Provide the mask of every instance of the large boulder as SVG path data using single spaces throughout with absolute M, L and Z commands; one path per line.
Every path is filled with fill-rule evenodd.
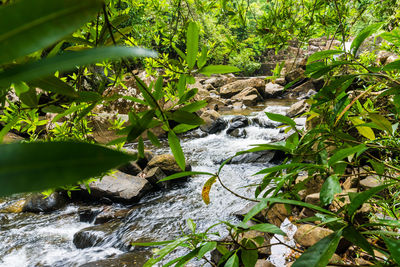
M 66 198 L 64 194 L 60 192 L 55 192 L 50 195 L 46 197 L 45 195 L 41 194 L 34 194 L 28 197 L 23 207 L 23 211 L 28 212 L 48 212 L 56 210 L 65 206 L 66 202 L 67 202 Z
M 308 80 L 300 85 L 288 91 L 288 97 L 293 98 L 297 98 L 306 96 L 310 97 L 310 91 L 316 93 L 315 91 L 316 89 L 312 80 Z
M 220 118 L 220 114 L 214 110 L 207 110 L 200 115 L 201 119 L 203 119 L 204 123 L 200 127 L 201 130 L 207 133 L 212 134 L 219 132 L 225 129 L 227 125 L 227 122 Z
M 119 171 L 111 175 L 105 175 L 102 179 L 93 182 L 89 184 L 90 192 L 90 197 L 101 200 L 104 199 L 109 199 L 118 202 L 132 203 L 136 202 L 148 192 L 152 189 L 151 184 L 145 179 L 141 177 L 129 175 Z
M 113 221 L 107 223 L 88 227 L 81 230 L 74 234 L 73 243 L 77 248 L 81 249 L 98 246 L 102 244 L 107 237 L 120 225 L 121 221 Z
M 258 90 L 262 90 L 265 85 L 265 83 L 264 79 L 258 78 L 253 78 L 249 79 L 243 80 L 238 80 L 234 82 L 227 84 L 222 87 L 221 86 L 220 93 L 221 97 L 228 98 L 230 98 L 235 95 L 239 93 L 244 89 L 250 87 L 254 88 Z
M 171 175 L 180 172 L 182 172 L 181 168 L 179 167 L 173 155 L 171 154 L 160 154 L 162 155 L 157 155 L 149 162 L 147 167 L 145 168 L 149 170 L 153 168 L 157 167 L 161 169 L 166 175 Z M 191 166 L 187 163 L 185 169 L 185 171 L 189 171 L 191 170 Z
M 276 83 L 273 83 L 271 82 L 266 84 L 263 96 L 265 98 L 274 98 L 278 97 L 282 95 L 284 91 L 284 87 L 283 86 Z
M 4 206 L 1 210 L 0 208 L 0 213 L 19 213 L 23 212 L 23 209 L 25 205 L 26 201 L 25 199 L 20 199 L 20 200 L 13 202 L 5 207 Z
M 249 120 L 244 116 L 237 116 L 231 120 L 231 123 L 228 128 L 226 132 L 228 134 L 229 134 L 235 130 L 241 128 L 247 127 L 249 124 Z
M 211 85 L 215 88 L 219 88 L 229 83 L 234 81 L 235 79 L 234 77 L 230 77 L 220 76 L 218 77 L 213 77 L 208 79 L 204 81 L 204 86 Z
M 247 106 L 253 106 L 259 101 L 263 100 L 263 97 L 262 97 L 257 89 L 252 87 L 246 87 L 246 88 L 241 91 L 241 92 L 237 94 L 232 97 L 232 100 L 237 100 L 242 101 L 243 104 Z
M 309 247 L 313 245 L 325 237 L 329 235 L 334 232 L 332 230 L 308 224 L 304 224 L 299 226 L 294 236 L 295 241 L 299 244 L 304 247 Z
M 290 117 L 294 117 L 301 114 L 306 112 L 309 111 L 310 105 L 305 101 L 307 100 L 301 100 L 292 105 L 287 112 L 287 114 L 286 115 Z
M 143 266 L 148 259 L 153 255 L 150 251 L 143 250 L 145 251 L 135 251 L 126 253 L 109 258 L 90 262 L 79 266 L 80 267 L 132 267 Z
M 260 151 L 242 154 L 238 156 L 233 158 L 229 163 L 232 164 L 254 163 L 265 163 L 269 162 L 273 159 L 275 155 L 275 151 L 271 150 L 267 150 L 263 151 Z

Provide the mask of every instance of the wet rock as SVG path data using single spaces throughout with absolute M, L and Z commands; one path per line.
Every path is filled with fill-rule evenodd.
M 366 190 L 382 185 L 382 183 L 380 181 L 378 176 L 368 176 L 367 178 L 360 180 L 360 186 Z
M 249 124 L 249 123 L 248 119 L 244 116 L 237 116 L 231 120 L 231 123 L 228 128 L 226 132 L 227 134 L 231 134 L 234 130 L 241 128 L 247 127 Z
M 293 82 L 293 81 L 297 80 L 301 80 L 305 78 L 305 74 L 304 76 L 305 71 L 301 68 L 297 68 L 295 69 L 290 71 L 285 75 L 285 79 L 287 83 Z
M 35 194 L 28 197 L 23 208 L 23 211 L 28 212 L 48 212 L 56 210 L 61 208 L 65 206 L 67 202 L 66 198 L 63 193 L 59 192 L 55 192 L 50 195 L 51 196 L 46 197 L 42 194 Z
M 120 225 L 120 222 L 114 221 L 103 224 L 85 228 L 74 234 L 73 240 L 73 244 L 79 249 L 81 249 L 98 246 L 109 236 L 110 236 L 113 231 Z
M 105 207 L 95 218 L 94 223 L 95 225 L 99 224 L 103 224 L 113 220 L 120 220 L 126 217 L 128 214 L 130 210 L 128 209 L 116 210 L 111 206 L 107 206 L 109 207 Z
M 136 176 L 129 175 L 118 171 L 112 175 L 108 175 L 104 176 L 101 180 L 95 181 L 89 184 L 89 187 L 91 192 L 89 197 L 101 200 L 104 198 L 112 200 L 118 202 L 133 203 L 138 201 L 142 197 L 152 189 L 151 185 L 146 179 Z
M 90 223 L 94 221 L 96 217 L 101 211 L 100 209 L 93 209 L 89 207 L 80 207 L 78 210 L 79 221 L 82 222 L 86 222 Z
M 286 85 L 286 81 L 285 78 L 277 78 L 275 81 L 275 83 L 279 85 L 284 86 Z
M 259 259 L 259 261 L 258 259 L 254 267 L 275 267 L 275 265 L 268 261 L 263 259 Z
M 212 134 L 219 132 L 226 128 L 227 124 L 227 122 L 220 118 L 220 114 L 214 110 L 206 110 L 206 111 L 202 113 L 200 117 L 203 119 L 204 123 L 199 127 L 202 131 L 207 133 Z
M 344 181 L 342 186 L 344 190 L 347 190 L 351 188 L 356 188 L 358 184 L 359 179 L 357 177 L 353 176 L 349 177 Z
M 305 198 L 305 202 L 311 204 L 316 205 L 318 206 L 320 202 L 320 193 L 312 193 L 314 194 L 307 195 Z
M 152 255 L 150 251 L 135 251 L 133 252 L 125 253 L 111 258 L 95 261 L 83 264 L 78 267 L 134 267 L 143 266 L 147 260 L 151 258 Z
M 271 207 L 269 209 L 267 213 L 267 218 L 269 222 L 279 227 L 280 227 L 282 223 L 290 214 L 286 208 L 284 204 L 278 203 L 279 204 L 275 204 Z
M 310 106 L 309 105 L 306 101 L 307 100 L 301 100 L 292 105 L 289 109 L 287 113 L 287 116 L 292 117 L 294 117 L 301 114 L 306 112 L 309 111 Z
M 236 129 L 232 131 L 228 134 L 231 136 L 237 138 L 246 138 L 247 136 L 247 131 L 244 129 Z
M 258 249 L 259 254 L 266 255 L 270 255 L 271 253 L 271 247 L 267 245 L 269 245 L 270 244 L 271 236 L 270 234 L 258 231 L 253 230 L 249 230 L 238 235 L 238 243 L 243 243 L 241 242 L 245 240 L 243 239 L 248 239 L 254 240 L 259 237 L 260 237 L 264 238 L 264 242 L 262 243 L 261 248 Z
M 142 168 L 135 162 L 131 162 L 129 163 L 124 165 L 118 168 L 118 170 L 124 173 L 132 175 L 138 175 L 141 171 L 142 173 Z
M 324 182 L 324 181 L 321 177 L 316 175 L 315 176 L 311 176 L 306 175 L 302 176 L 299 176 L 297 177 L 295 182 L 296 184 L 303 183 L 304 183 L 304 187 L 306 191 L 305 190 L 307 196 L 311 194 L 320 192 L 321 189 Z
M 253 203 L 248 203 L 245 207 L 233 213 L 236 217 L 242 220 L 245 216 L 256 204 L 257 203 L 251 202 Z M 262 210 L 262 211 L 255 215 L 254 218 L 260 221 L 265 222 L 266 222 L 266 210 Z
M 274 98 L 278 97 L 282 95 L 284 91 L 284 87 L 276 83 L 271 83 L 271 82 L 267 84 L 266 84 L 263 96 L 265 98 Z
M 299 226 L 294 236 L 295 241 L 299 244 L 304 247 L 309 247 L 313 245 L 325 237 L 329 235 L 334 232 L 332 230 L 308 224 L 304 224 L 300 226 Z
M 265 82 L 264 79 L 258 78 L 252 78 L 250 79 L 242 80 L 238 80 L 234 82 L 225 85 L 221 87 L 220 92 L 221 97 L 228 98 L 230 98 L 235 95 L 239 93 L 246 88 L 251 87 L 260 90 L 265 86 Z
M 248 87 L 244 89 L 241 92 L 237 94 L 232 97 L 232 100 L 237 100 L 242 101 L 243 104 L 247 106 L 253 106 L 259 101 L 263 100 L 263 98 L 260 94 L 258 90 L 252 87 Z
M 265 163 L 269 162 L 273 159 L 275 155 L 275 151 L 269 150 L 265 150 L 267 151 L 261 151 L 243 154 L 236 157 L 232 159 L 229 163 L 232 164 L 254 163 Z
M 148 164 L 149 165 L 145 168 L 149 170 L 153 168 L 158 167 L 167 175 L 171 175 L 182 171 L 181 169 L 176 162 L 175 157 L 171 154 L 161 154 L 163 155 L 158 155 L 153 158 Z M 185 166 L 185 171 L 189 171 L 191 170 L 191 166 L 187 163 L 186 168 Z
M 310 80 L 308 80 L 300 85 L 288 91 L 288 97 L 293 98 L 303 97 L 304 96 L 311 90 L 315 92 L 315 88 L 313 82 Z
M 188 177 L 183 177 L 178 179 L 170 180 L 172 181 L 159 182 L 159 181 L 168 176 L 158 167 L 153 167 L 155 168 L 152 168 L 145 173 L 145 179 L 147 179 L 154 187 L 159 188 L 168 188 L 170 185 L 179 181 L 185 181 L 187 180 L 186 178 Z
M 21 200 L 16 201 L 0 210 L 0 213 L 19 213 L 23 212 L 23 208 L 25 205 L 26 201 L 25 199 L 21 199 Z

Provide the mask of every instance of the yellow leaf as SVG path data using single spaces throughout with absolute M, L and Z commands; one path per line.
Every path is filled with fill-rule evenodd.
M 375 140 L 375 135 L 373 131 L 370 127 L 364 126 L 356 126 L 359 125 L 364 124 L 366 123 L 362 120 L 356 117 L 353 117 L 349 119 L 353 124 L 361 135 L 371 140 Z
M 203 187 L 202 192 L 202 198 L 205 204 L 208 205 L 210 202 L 209 194 L 212 186 L 216 181 L 217 176 L 212 176 L 211 178 L 207 180 Z

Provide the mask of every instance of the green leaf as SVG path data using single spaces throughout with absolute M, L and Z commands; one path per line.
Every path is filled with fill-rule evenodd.
M 217 246 L 217 242 L 208 242 L 202 246 L 201 247 L 197 257 L 199 258 L 197 259 L 201 259 L 207 252 L 214 250 Z
M 195 88 L 190 90 L 180 97 L 178 104 L 178 105 L 183 103 L 191 99 L 197 94 L 198 90 L 199 89 Z
M 187 224 L 192 233 L 195 233 L 196 227 L 196 225 L 192 219 L 188 219 L 187 222 Z
M 3 138 L 19 120 L 19 115 L 18 115 L 16 116 L 15 116 L 1 129 L 0 134 L 0 145 L 3 141 Z
M 350 47 L 350 50 L 354 56 L 355 56 L 359 48 L 364 41 L 364 40 L 370 36 L 375 32 L 380 29 L 383 24 L 384 23 L 375 23 L 377 24 L 373 24 L 367 27 L 360 32 L 353 41 Z
M 362 126 L 358 126 L 366 123 L 362 120 L 356 117 L 352 117 L 348 119 L 353 123 L 359 133 L 370 140 L 375 140 L 375 135 L 373 131 L 370 127 Z
M 362 144 L 357 146 L 343 149 L 341 149 L 338 151 L 329 159 L 328 164 L 330 166 L 347 157 L 356 153 L 364 152 L 367 148 L 364 144 Z
M 132 246 L 157 246 L 162 245 L 169 244 L 175 241 L 176 240 L 167 240 L 167 241 L 151 242 L 135 243 L 131 243 Z
M 286 234 L 278 227 L 272 224 L 266 223 L 264 224 L 258 224 L 254 225 L 249 228 L 250 229 L 262 232 L 271 233 L 286 236 Z
M 313 54 L 308 58 L 307 63 L 310 63 L 318 60 L 325 59 L 333 55 L 340 54 L 344 53 L 344 51 L 338 50 L 323 50 L 325 51 L 320 51 Z
M 174 132 L 177 133 L 183 133 L 196 128 L 199 126 L 197 125 L 180 124 L 176 126 L 173 129 Z
M 400 60 L 396 60 L 396 61 L 390 63 L 384 66 L 382 70 L 385 71 L 392 71 L 400 69 Z
M 358 209 L 364 203 L 370 198 L 377 193 L 394 184 L 392 183 L 388 183 L 390 184 L 381 185 L 370 189 L 361 193 L 358 193 L 352 200 L 351 198 L 351 203 L 347 205 L 348 216 L 349 214 L 350 218 Z
M 320 165 L 304 163 L 291 163 L 289 164 L 278 165 L 276 166 L 267 168 L 260 171 L 255 174 L 256 175 L 261 174 L 265 174 L 278 171 L 287 169 L 295 167 L 310 168 L 324 169 L 324 166 Z
M 187 46 L 187 55 L 186 59 L 188 64 L 189 69 L 191 69 L 195 66 L 198 50 L 199 34 L 199 30 L 197 24 L 194 22 L 190 22 L 187 31 L 187 38 L 186 42 Z
M 77 66 L 90 64 L 105 60 L 112 60 L 119 59 L 123 57 L 153 57 L 157 55 L 156 53 L 142 48 L 126 47 L 103 47 L 99 48 L 95 48 L 77 52 L 69 52 L 62 55 L 43 59 L 34 62 L 16 66 L 8 69 L 0 73 L 0 86 L 9 86 L 10 82 L 25 81 L 30 81 L 52 75 L 57 70 L 61 72 L 72 70 Z
M 54 43 L 63 37 L 73 32 L 91 18 L 101 7 L 102 1 L 98 0 L 84 0 L 86 1 L 72 0 L 57 1 L 49 0 L 23 0 L 11 5 L 0 6 L 0 51 L 4 51 L 0 55 L 0 64 L 8 62 L 46 47 Z
M 203 124 L 204 122 L 198 115 L 184 111 L 180 110 L 177 110 L 172 113 L 167 113 L 169 119 L 173 120 L 177 122 L 186 124 L 191 125 L 198 125 L 196 126 Z
M 90 91 L 82 91 L 78 93 L 80 94 L 79 95 L 78 99 L 74 100 L 77 102 L 96 102 L 102 100 L 102 98 L 100 94 L 96 92 Z
M 19 95 L 19 99 L 20 99 L 22 103 L 29 107 L 36 107 L 38 103 L 38 97 L 36 93 L 36 89 L 35 88 L 31 88 L 26 92 L 22 93 Z
M 188 172 L 184 172 L 176 173 L 172 175 L 166 177 L 158 181 L 161 182 L 176 179 L 184 177 L 186 177 L 194 175 L 207 175 L 214 176 L 214 174 L 206 172 L 200 172 L 186 171 Z
M 275 203 L 280 203 L 294 205 L 305 207 L 323 213 L 336 216 L 335 215 L 335 213 L 333 213 L 328 210 L 327 210 L 315 205 L 299 201 L 286 199 L 276 198 L 264 198 L 261 200 L 266 200 L 270 202 L 270 204 Z
M 182 97 L 185 92 L 186 88 L 186 76 L 183 74 L 181 74 L 177 86 L 178 96 L 181 97 Z
M 380 127 L 385 131 L 388 133 L 386 134 L 392 135 L 392 125 L 384 116 L 377 114 L 370 113 L 369 116 L 369 117 L 372 121 L 374 123 Z
M 157 137 L 149 130 L 147 132 L 147 136 L 148 138 L 154 146 L 159 147 L 161 147 L 161 144 Z
M 203 100 L 199 101 L 197 101 L 187 105 L 179 109 L 182 111 L 191 112 L 189 113 L 195 112 L 208 105 L 207 101 Z
M 201 52 L 200 56 L 197 62 L 197 67 L 200 69 L 205 65 L 207 61 L 207 57 L 208 51 L 206 46 L 203 46 Z
M 30 143 L 18 143 L 14 144 L 0 145 L 0 195 L 3 196 L 21 192 L 36 191 L 72 184 L 79 181 L 100 175 L 110 169 L 115 168 L 136 158 L 133 156 L 97 145 L 85 143 L 63 142 L 34 142 Z
M 391 256 L 394 260 L 396 263 L 400 265 L 400 240 L 396 239 L 394 239 L 384 238 L 384 239 L 386 245 L 389 250 Z
M 366 239 L 355 227 L 350 225 L 343 230 L 343 234 L 344 238 L 351 242 L 355 245 L 363 249 L 370 255 L 374 255 L 374 252 L 372 247 Z
M 155 90 L 153 95 L 154 97 L 157 101 L 161 99 L 163 95 L 163 77 L 161 76 L 159 76 L 155 84 Z
M 78 106 L 73 106 L 68 109 L 62 113 L 61 113 L 54 117 L 52 121 L 53 123 L 66 116 L 73 113 L 74 112 L 75 112 L 87 106 L 87 104 L 83 103 L 85 104 L 76 105 Z
M 179 48 L 174 45 L 176 44 L 172 44 L 172 46 L 173 48 L 182 59 L 186 60 L 186 56 Z
M 308 249 L 294 262 L 293 267 L 323 267 L 327 266 L 337 247 L 341 237 L 342 231 L 340 230 L 322 239 Z
M 243 223 L 245 223 L 247 222 L 257 214 L 266 208 L 270 205 L 269 201 L 267 199 L 263 199 L 253 207 L 251 209 L 245 216 L 243 220 Z
M 296 125 L 295 121 L 288 117 L 280 114 L 277 114 L 266 112 L 265 113 L 269 119 L 275 121 L 280 122 L 286 124 L 290 126 L 295 130 L 296 129 Z
M 198 72 L 207 76 L 211 76 L 211 74 L 223 74 L 227 73 L 240 72 L 240 69 L 236 67 L 232 66 L 220 65 L 209 65 L 203 68 Z
M 375 161 L 371 159 L 367 161 L 370 163 L 377 174 L 380 175 L 384 174 L 385 170 L 385 165 L 383 163 Z
M 138 139 L 138 157 L 140 158 L 144 158 L 145 154 L 144 156 L 144 142 L 142 137 L 140 136 Z
M 160 250 L 154 255 L 159 257 L 156 258 L 154 257 L 148 260 L 143 266 L 144 267 L 150 267 L 154 266 L 157 262 L 161 261 L 164 257 L 174 250 L 179 246 L 189 239 L 189 237 L 182 237 L 170 243 L 166 246 Z
M 241 248 L 241 259 L 244 265 L 244 267 L 255 267 L 256 263 L 258 259 L 258 254 L 257 247 L 254 243 L 254 242 L 248 239 L 245 239 L 245 245 L 243 241 L 242 244 L 245 248 Z
M 341 188 L 338 175 L 332 175 L 327 178 L 322 187 L 320 193 L 320 199 L 322 206 L 328 205 L 329 204 L 333 201 L 335 194 L 337 194 L 341 192 Z
M 184 171 L 185 169 L 185 159 L 180 143 L 179 139 L 173 131 L 169 131 L 168 134 L 168 142 L 172 152 L 179 167 Z
M 35 80 L 28 83 L 31 86 L 38 87 L 44 90 L 62 95 L 69 96 L 75 98 L 79 97 L 79 96 L 78 92 L 74 91 L 76 90 L 68 84 L 62 81 L 56 77 L 54 76 L 51 76 Z
M 212 186 L 216 181 L 217 177 L 215 176 L 211 176 L 213 177 L 209 178 L 203 186 L 202 191 L 202 198 L 205 204 L 208 205 L 210 203 L 210 199 L 209 194 Z
M 236 253 L 232 255 L 225 264 L 224 267 L 239 267 L 239 259 Z

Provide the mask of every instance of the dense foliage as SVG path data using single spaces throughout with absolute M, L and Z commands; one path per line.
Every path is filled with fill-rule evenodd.
M 146 265 L 152 266 L 180 245 L 191 249 L 188 254 L 170 263 L 182 266 L 194 257 L 202 258 L 208 252 L 216 248 L 223 255 L 220 262 L 226 266 L 254 266 L 257 256 L 257 247 L 263 245 L 256 239 L 238 239 L 238 235 L 251 229 L 283 236 L 279 228 L 269 223 L 247 224 L 258 213 L 276 203 L 286 204 L 288 208 L 304 207 L 315 212 L 302 220 L 326 226 L 335 231 L 303 253 L 293 266 L 326 266 L 343 237 L 357 247 L 357 253 L 366 252 L 377 266 L 394 266 L 400 263 L 398 232 L 398 193 L 400 141 L 398 127 L 400 113 L 399 60 L 389 63 L 377 62 L 375 53 L 359 49 L 374 35 L 383 39 L 378 49 L 400 54 L 399 0 L 321 1 L 202 1 L 126 1 L 81 1 L 22 0 L 1 2 L 0 13 L 0 79 L 1 121 L 0 142 L 10 130 L 26 137 L 24 142 L 0 145 L 0 195 L 52 188 L 97 176 L 125 162 L 144 155 L 143 132 L 156 147 L 159 141 L 152 129 L 160 126 L 167 134 L 168 142 L 179 166 L 184 170 L 185 160 L 177 135 L 197 127 L 202 121 L 195 112 L 206 106 L 206 101 L 192 101 L 198 90 L 186 86 L 195 82 L 195 75 L 238 72 L 243 75 L 256 74 L 262 60 L 270 53 L 295 44 L 299 50 L 307 45 L 310 38 L 323 36 L 341 41 L 342 46 L 316 53 L 308 58 L 306 74 L 313 79 L 323 79 L 325 85 L 309 102 L 311 109 L 308 113 L 308 129 L 297 129 L 293 119 L 275 114 L 265 114 L 271 119 L 285 124 L 292 134 L 284 143 L 262 144 L 239 154 L 263 150 L 281 150 L 287 154 L 284 164 L 259 171 L 266 176 L 256 187 L 254 199 L 246 199 L 257 203 L 238 226 L 225 221 L 233 239 L 227 244 L 215 239 L 211 233 L 197 233 L 194 222 L 188 221 L 190 233 L 162 248 Z M 121 137 L 108 144 L 121 148 L 124 142 L 138 141 L 138 154 L 131 155 L 93 143 L 88 120 L 98 105 L 104 105 L 123 96 L 105 94 L 108 87 L 125 86 L 124 79 L 134 68 L 144 68 L 157 79 L 149 85 L 133 74 L 142 98 L 124 97 L 142 106 L 141 110 L 130 110 L 128 124 L 113 122 Z M 347 193 L 347 200 L 337 200 L 337 194 L 341 193 L 341 184 L 351 177 L 357 185 L 362 176 L 362 171 L 380 178 L 380 185 L 369 190 Z M 300 196 L 309 181 L 317 178 L 323 181 L 319 206 L 302 202 Z M 203 199 L 207 204 L 213 183 L 220 182 L 230 193 L 234 193 L 221 182 L 224 162 L 217 173 L 181 173 L 165 179 L 171 179 L 198 174 L 210 176 L 203 189 Z M 375 212 L 367 216 L 359 210 L 368 203 Z M 50 122 L 54 123 L 65 118 L 64 122 L 49 130 L 42 127 Z M 166 108 L 161 104 L 168 100 L 174 101 L 174 106 Z M 296 184 L 296 178 L 307 173 L 305 181 Z M 331 206 L 339 201 L 340 205 L 334 213 Z M 384 258 L 375 256 L 377 251 L 383 254 Z M 65 158 L 74 159 L 64 165 Z M 50 120 L 46 114 L 55 114 Z M 54 181 L 55 172 L 60 179 Z M 349 48 L 344 44 L 351 41 Z

